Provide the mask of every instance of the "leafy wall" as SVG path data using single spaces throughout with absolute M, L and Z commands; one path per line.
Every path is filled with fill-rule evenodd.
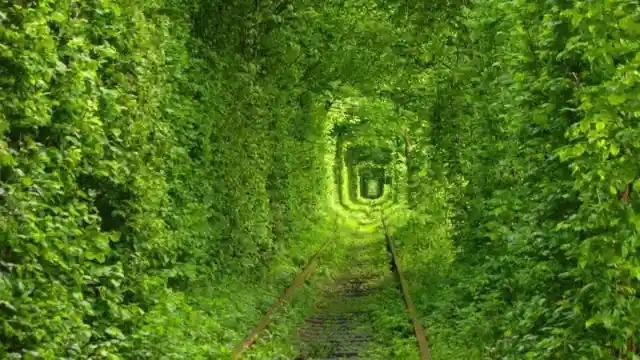
M 158 358 L 162 353 L 179 359 L 199 351 L 163 344 L 163 315 L 156 308 L 176 296 L 199 283 L 217 281 L 220 277 L 268 268 L 279 251 L 311 239 L 323 201 L 323 150 L 321 117 L 303 84 L 301 67 L 280 68 L 277 64 L 291 55 L 271 49 L 289 37 L 276 20 L 260 20 L 261 13 L 273 8 L 256 9 L 250 27 L 262 44 L 245 44 L 244 29 L 231 26 L 246 4 L 163 1 L 15 1 L 0 6 L 0 58 L 0 252 L 1 263 L 0 308 L 2 319 L 0 358 Z M 230 16 L 215 18 L 202 16 L 209 6 L 221 6 Z

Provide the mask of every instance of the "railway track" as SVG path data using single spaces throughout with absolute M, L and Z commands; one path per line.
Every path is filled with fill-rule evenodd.
M 390 275 L 389 267 L 385 264 L 388 260 L 378 246 L 361 249 L 353 254 L 352 258 L 343 265 L 339 272 L 341 276 L 335 278 L 331 285 L 322 292 L 321 298 L 314 314 L 307 318 L 299 333 L 298 344 L 299 354 L 297 359 L 357 359 L 365 353 L 370 345 L 376 341 L 374 331 L 370 323 L 368 308 L 375 302 L 375 298 L 382 287 L 389 284 L 384 282 Z
M 406 309 L 403 315 L 406 319 L 404 333 L 413 333 L 416 343 L 417 360 L 431 360 L 427 344 L 425 331 L 419 321 L 392 240 L 387 234 L 386 225 L 383 220 L 384 239 L 379 237 L 369 242 L 363 242 L 349 251 L 349 258 L 341 264 L 340 269 L 336 269 L 337 274 L 317 296 L 317 304 L 313 313 L 309 315 L 299 327 L 294 343 L 297 350 L 296 360 L 376 359 L 380 357 L 370 351 L 386 347 L 384 343 L 394 340 L 384 337 L 374 325 L 377 315 L 375 309 L 380 307 L 380 301 L 389 298 L 400 306 L 403 301 Z M 234 359 L 240 359 L 267 326 L 275 314 L 304 282 L 316 265 L 322 248 L 312 258 L 290 287 L 267 312 L 263 320 L 242 343 L 238 345 L 234 351 Z

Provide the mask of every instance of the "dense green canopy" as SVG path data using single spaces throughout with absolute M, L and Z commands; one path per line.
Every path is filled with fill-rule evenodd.
M 317 246 L 330 236 L 335 223 L 347 224 L 364 209 L 386 212 L 419 307 L 428 325 L 435 359 L 636 359 L 640 337 L 640 219 L 634 210 L 639 207 L 640 125 L 640 7 L 635 0 L 574 1 L 494 0 L 62 0 L 56 1 L 6 0 L 0 6 L 0 359 L 223 359 Z M 257 358 L 275 358 L 271 350 L 258 350 Z

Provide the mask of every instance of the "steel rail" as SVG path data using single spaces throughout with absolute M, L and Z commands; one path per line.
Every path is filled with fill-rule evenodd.
M 265 330 L 269 324 L 273 316 L 279 309 L 294 293 L 296 289 L 302 287 L 306 279 L 314 270 L 318 260 L 318 256 L 331 239 L 326 240 L 311 258 L 305 267 L 296 277 L 293 281 L 291 286 L 276 301 L 267 311 L 260 322 L 243 341 L 238 344 L 232 351 L 232 359 L 236 360 L 241 358 L 246 351 L 249 350 L 258 338 L 261 332 Z
M 404 299 L 407 309 L 410 314 L 414 329 L 415 336 L 419 347 L 421 360 L 432 360 L 427 340 L 426 332 L 419 320 L 417 310 L 411 297 L 408 284 L 402 271 L 392 239 L 389 235 L 386 220 L 382 216 L 382 221 L 384 233 L 388 249 L 392 256 L 392 270 L 396 272 L 399 280 Z

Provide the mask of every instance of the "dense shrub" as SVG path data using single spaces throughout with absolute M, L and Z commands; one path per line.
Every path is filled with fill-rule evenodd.
M 314 119 L 313 104 L 299 104 L 293 82 L 281 88 L 272 83 L 295 80 L 296 68 L 264 77 L 255 71 L 256 60 L 231 48 L 220 48 L 204 42 L 196 31 L 211 24 L 203 23 L 195 5 L 170 1 L 72 1 L 46 2 L 16 1 L 0 6 L 0 129 L 3 135 L 0 145 L 0 257 L 2 261 L 0 357 L 31 358 L 159 358 L 170 346 L 163 347 L 147 339 L 159 340 L 168 315 L 161 312 L 167 302 L 177 304 L 188 318 L 201 310 L 191 309 L 179 293 L 202 281 L 215 282 L 218 277 L 266 267 L 278 252 L 310 237 L 322 203 L 322 126 L 296 120 L 300 118 Z M 191 358 L 184 348 L 167 352 L 171 358 Z

